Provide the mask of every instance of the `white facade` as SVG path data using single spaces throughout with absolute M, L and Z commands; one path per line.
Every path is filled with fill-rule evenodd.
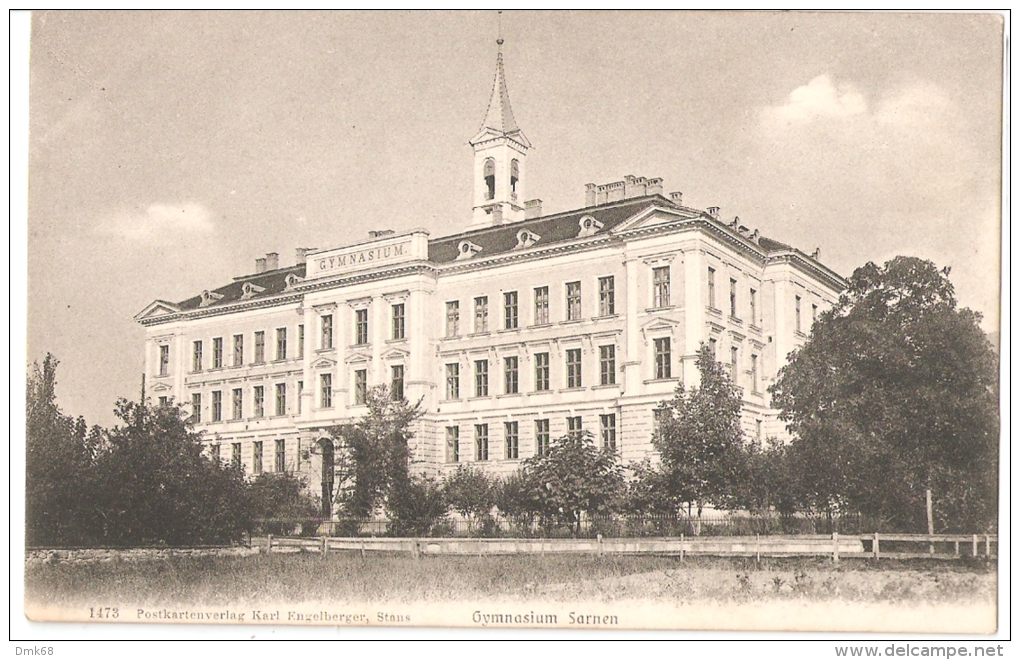
M 707 212 L 682 206 L 679 194 L 663 197 L 660 180 L 633 177 L 603 186 L 588 185 L 585 208 L 541 217 L 534 203 L 527 214 L 509 186 L 509 162 L 518 160 L 516 191 L 522 196 L 527 142 L 509 111 L 500 58 L 486 124 L 473 141 L 476 202 L 466 233 L 431 240 L 426 229 L 375 236 L 362 243 L 301 255 L 296 265 L 278 269 L 271 254 L 266 269 L 179 303 L 155 301 L 136 317 L 146 328 L 146 372 L 154 395 L 186 404 L 209 446 L 223 460 L 238 459 L 249 473 L 282 469 L 307 473 L 314 484 L 320 480 L 322 453 L 314 450 L 331 425 L 355 421 L 365 413 L 364 388 L 400 381 L 407 400 L 422 400 L 426 413 L 415 430 L 413 453 L 416 464 L 435 475 L 469 461 L 499 473 L 513 470 L 545 440 L 563 436 L 577 422 L 619 453 L 625 464 L 652 455 L 653 408 L 672 395 L 678 383 L 697 384 L 696 352 L 703 343 L 711 344 L 744 393 L 743 425 L 752 438 L 785 434 L 766 393 L 789 352 L 804 341 L 815 315 L 835 303 L 844 281 L 811 256 Z M 488 200 L 485 161 L 495 162 L 498 184 Z

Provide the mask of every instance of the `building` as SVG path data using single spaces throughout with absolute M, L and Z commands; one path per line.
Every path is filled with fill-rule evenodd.
M 619 182 L 586 185 L 583 208 L 543 216 L 541 200 L 525 200 L 529 143 L 512 114 L 500 52 L 491 97 L 483 126 L 473 139 L 474 206 L 463 233 L 433 239 L 426 229 L 372 232 L 366 240 L 326 250 L 298 251 L 295 265 L 281 267 L 276 252 L 256 260 L 254 272 L 180 302 L 154 301 L 135 317 L 146 328 L 146 371 L 156 397 L 185 403 L 213 455 L 242 464 L 247 472 L 299 471 L 331 488 L 333 448 L 324 429 L 361 417 L 368 388 L 384 383 L 413 402 L 421 398 L 426 412 L 415 430 L 414 458 L 435 475 L 467 462 L 505 473 L 571 430 L 587 429 L 626 463 L 651 455 L 655 407 L 673 394 L 678 382 L 697 383 L 696 352 L 703 343 L 710 345 L 743 392 L 743 425 L 752 438 L 786 434 L 766 391 L 791 350 L 803 342 L 817 312 L 834 304 L 844 280 L 810 255 L 721 217 L 718 208 L 700 210 L 684 206 L 681 193 L 663 194 L 662 179 L 628 176 Z

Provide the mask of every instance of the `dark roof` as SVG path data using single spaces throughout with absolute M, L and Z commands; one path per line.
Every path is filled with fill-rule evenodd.
M 786 244 L 764 236 L 759 236 L 759 245 L 767 252 L 787 251 L 793 249 L 792 247 Z
M 286 289 L 286 277 L 292 273 L 302 278 L 305 274 L 305 263 L 241 277 L 237 278 L 229 284 L 209 291 L 224 296 L 208 306 L 219 306 L 238 301 L 242 298 L 244 284 L 249 283 L 266 289 L 251 297 L 265 297 L 281 293 Z M 202 298 L 201 294 L 185 300 L 178 304 L 182 311 L 186 311 L 199 308 Z
M 627 199 L 612 204 L 585 208 L 517 222 L 478 229 L 429 241 L 429 260 L 436 263 L 447 263 L 455 261 L 461 241 L 467 240 L 483 249 L 477 254 L 483 257 L 510 251 L 517 245 L 517 234 L 525 228 L 541 237 L 535 245 L 542 246 L 576 238 L 579 230 L 579 222 L 582 217 L 589 215 L 604 224 L 599 233 L 605 233 L 649 206 L 660 205 L 675 207 L 674 203 L 659 195 L 654 195 Z

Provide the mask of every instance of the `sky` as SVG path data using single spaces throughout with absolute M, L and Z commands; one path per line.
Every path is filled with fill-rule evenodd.
M 27 362 L 51 352 L 59 359 L 57 399 L 64 411 L 109 426 L 117 396 L 137 397 L 143 366 L 144 331 L 132 317 L 157 298 L 176 302 L 254 271 L 254 259 L 275 250 L 284 266 L 294 263 L 294 247 L 329 248 L 367 238 L 368 230 L 425 227 L 435 237 L 464 230 L 471 219 L 472 151 L 468 144 L 484 117 L 495 71 L 497 12 L 382 12 L 38 12 L 33 15 L 29 65 Z M 822 262 L 846 277 L 861 265 L 904 253 L 950 267 L 960 304 L 984 313 L 983 329 L 998 332 L 1001 193 L 1002 22 L 998 16 L 957 14 L 610 12 L 506 12 L 501 21 L 508 90 L 516 120 L 535 147 L 528 155 L 526 190 L 549 213 L 583 207 L 585 184 L 618 181 L 628 174 L 664 178 L 666 191 L 683 191 L 686 206 L 720 206 L 722 215 L 810 253 L 820 247 Z

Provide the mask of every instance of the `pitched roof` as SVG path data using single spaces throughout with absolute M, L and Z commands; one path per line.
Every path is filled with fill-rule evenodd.
M 580 218 L 590 215 L 603 225 L 599 233 L 607 232 L 645 208 L 655 205 L 676 206 L 660 194 L 623 200 L 619 202 L 602 206 L 585 208 L 517 222 L 478 229 L 429 241 L 429 260 L 436 263 L 448 263 L 457 260 L 460 242 L 467 240 L 482 248 L 478 255 L 485 256 L 511 251 L 516 247 L 518 233 L 525 229 L 539 236 L 538 245 L 545 245 L 577 238 Z
M 249 297 L 265 297 L 282 293 L 287 287 L 287 276 L 293 274 L 303 278 L 305 274 L 305 263 L 296 265 L 236 278 L 230 284 L 208 291 L 215 296 L 221 296 L 207 306 L 221 306 L 243 299 L 245 285 L 250 284 L 261 289 L 255 294 Z M 181 311 L 189 311 L 202 307 L 203 295 L 199 294 L 178 303 Z

